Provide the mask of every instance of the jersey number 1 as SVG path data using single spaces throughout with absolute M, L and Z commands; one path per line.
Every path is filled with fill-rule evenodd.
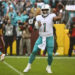
M 44 27 L 44 32 L 46 32 L 46 23 L 43 23 Z

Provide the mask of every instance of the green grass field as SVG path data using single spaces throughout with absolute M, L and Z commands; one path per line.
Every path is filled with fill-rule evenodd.
M 32 65 L 32 69 L 27 73 L 23 73 L 23 71 L 26 66 L 28 62 L 29 57 L 28 59 L 28 57 L 21 56 L 17 57 L 19 56 L 13 56 L 9 57 L 11 56 L 6 56 L 4 61 L 2 61 L 4 62 L 0 61 L 0 75 L 75 75 L 75 57 L 54 57 L 54 59 L 52 65 L 52 69 L 53 73 L 52 74 L 48 74 L 45 69 L 46 69 L 47 63 L 47 58 L 42 57 L 40 58 L 37 57 L 33 63 Z

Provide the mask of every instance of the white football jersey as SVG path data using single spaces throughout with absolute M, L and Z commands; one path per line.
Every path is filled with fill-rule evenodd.
M 36 16 L 36 21 L 40 21 L 42 25 L 41 26 L 39 29 L 39 35 L 42 36 L 47 36 L 45 37 L 53 36 L 53 26 L 54 22 L 53 24 L 53 19 L 56 15 L 53 13 L 51 14 L 50 14 L 46 17 L 45 18 L 41 15 Z

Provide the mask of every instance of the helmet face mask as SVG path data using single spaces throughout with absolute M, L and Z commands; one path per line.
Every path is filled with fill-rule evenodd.
M 43 9 L 42 11 L 42 15 L 45 17 L 49 14 L 48 10 L 49 11 L 48 9 Z
M 50 8 L 48 4 L 44 5 L 43 5 L 41 9 L 41 15 L 45 17 L 47 17 L 50 13 Z

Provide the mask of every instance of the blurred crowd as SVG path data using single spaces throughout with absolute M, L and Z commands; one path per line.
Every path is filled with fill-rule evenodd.
M 66 28 L 70 28 L 70 27 L 72 20 L 75 21 L 75 11 L 68 11 L 64 8 L 66 8 L 66 5 L 74 5 L 75 3 L 75 1 L 73 0 L 0 0 L 0 36 L 2 43 L 3 46 L 5 51 L 5 54 L 7 54 L 7 48 L 9 44 L 10 46 L 10 55 L 12 55 L 12 44 L 14 40 L 14 38 L 17 42 L 17 47 L 15 48 L 17 48 L 16 52 L 17 50 L 17 55 L 23 55 L 23 49 L 26 43 L 27 48 L 27 52 L 29 56 L 31 52 L 31 42 L 30 37 L 31 39 L 31 33 L 35 31 L 33 30 L 36 30 L 34 24 L 35 24 L 36 16 L 41 14 L 41 6 L 45 4 L 49 4 L 51 8 L 51 12 L 56 14 L 57 16 L 59 13 L 59 11 L 63 13 L 62 19 L 59 21 L 53 22 L 57 24 L 63 23 L 66 24 Z M 62 8 L 62 12 L 61 10 Z

